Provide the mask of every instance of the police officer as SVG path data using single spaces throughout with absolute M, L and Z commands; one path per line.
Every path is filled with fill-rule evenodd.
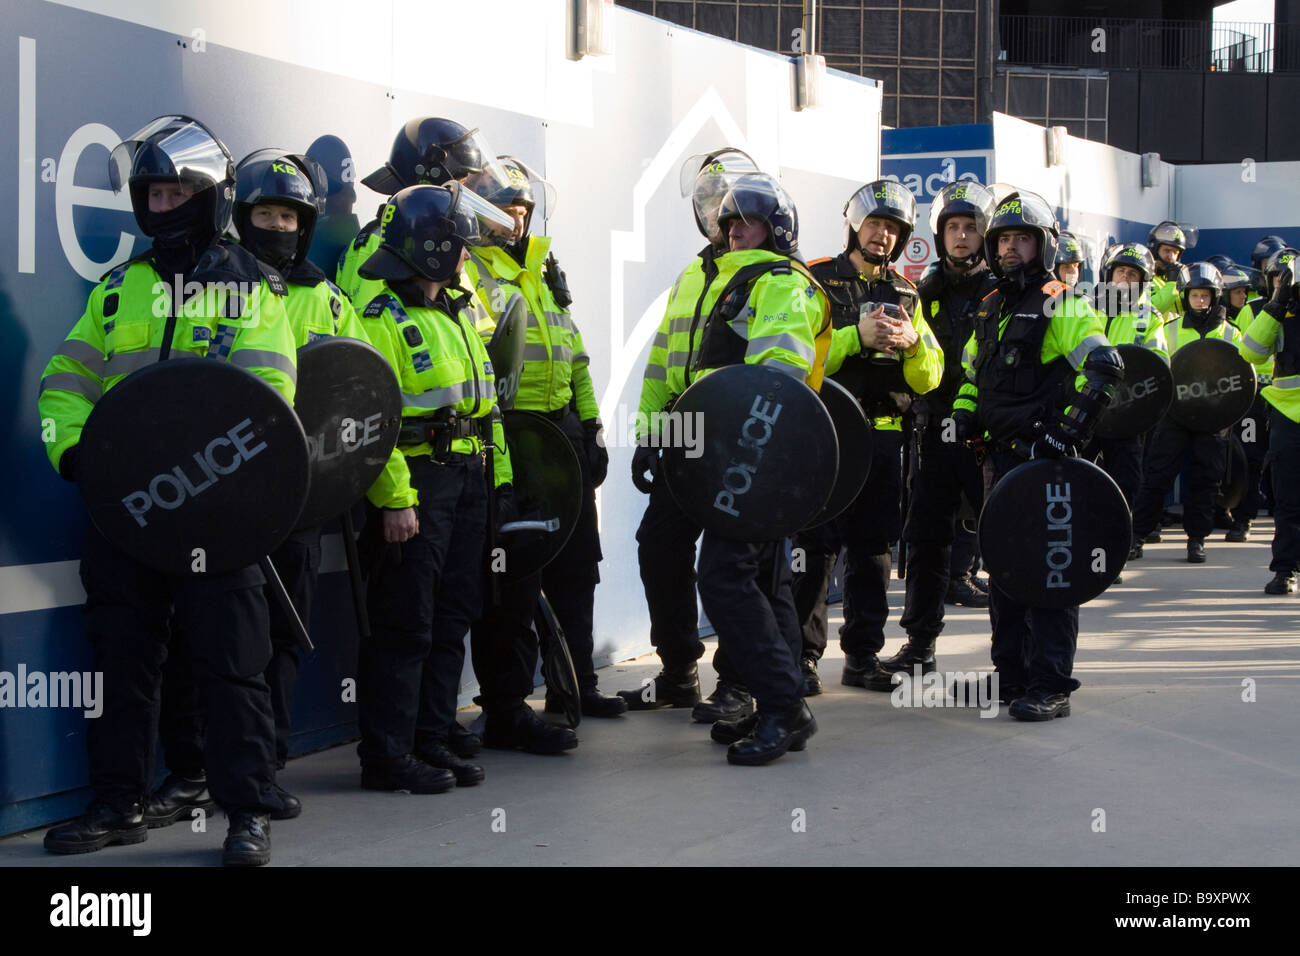
M 1288 243 L 1283 237 L 1276 235 L 1265 235 L 1253 247 L 1251 256 L 1253 286 L 1256 296 L 1247 301 L 1256 317 L 1262 309 L 1269 301 L 1274 290 L 1264 273 L 1269 259 L 1280 250 L 1288 247 Z
M 156 572 L 137 561 L 90 526 L 80 572 L 87 596 L 83 619 L 107 696 L 102 717 L 88 724 L 87 739 L 93 800 L 83 816 L 46 833 L 45 848 L 56 853 L 80 853 L 147 839 L 142 805 L 152 783 L 159 686 L 172 630 L 179 627 L 189 643 L 207 732 L 202 762 L 213 797 L 230 817 L 222 862 L 228 865 L 262 865 L 270 860 L 269 814 L 283 805 L 275 787 L 275 735 L 270 694 L 263 676 L 271 654 L 264 580 L 256 565 L 228 573 L 177 578 Z M 97 400 L 130 373 L 174 352 L 217 358 L 256 373 L 292 403 L 296 373 L 294 344 L 283 304 L 283 278 L 243 249 L 220 239 L 230 220 L 235 168 L 228 150 L 202 124 L 184 115 L 160 116 L 120 144 L 110 157 L 110 176 L 115 189 L 128 184 L 137 224 L 154 242 L 148 251 L 114 268 L 91 293 L 85 313 L 45 369 L 38 409 L 57 424 L 46 453 L 64 479 L 77 481 L 80 433 Z M 201 299 L 157 307 L 172 289 L 193 283 L 205 287 Z M 253 290 L 240 303 L 230 289 Z M 256 314 L 257 322 L 236 319 Z
M 938 388 L 913 402 L 914 429 L 909 464 L 914 473 L 904 534 L 907 547 L 905 608 L 900 622 L 909 637 L 897 654 L 880 663 L 886 678 L 873 686 L 889 691 L 892 674 L 920 665 L 925 673 L 935 670 L 933 647 L 943 627 L 945 597 L 960 577 L 968 576 L 970 557 L 959 560 L 949 554 L 958 550 L 953 539 L 962 533 L 959 523 L 964 498 L 975 515 L 983 504 L 983 482 L 975 452 L 963 442 L 954 441 L 951 417 L 953 403 L 962 380 L 962 352 L 972 332 L 975 309 L 997 281 L 984 260 L 984 237 L 993 209 L 993 194 L 978 182 L 960 182 L 947 185 L 932 203 L 930 223 L 940 258 L 920 282 L 921 309 L 943 351 L 943 375 Z M 988 597 L 969 584 L 970 593 L 951 594 L 967 606 L 988 607 Z
M 890 544 L 901 536 L 901 413 L 909 407 L 912 393 L 925 394 L 939 385 L 944 357 L 917 305 L 917 288 L 891 267 L 905 247 L 915 224 L 916 206 L 911 192 L 893 180 L 878 180 L 858 188 L 844 207 L 844 249 L 837 257 L 815 260 L 809 267 L 830 300 L 834 330 L 825 368 L 860 401 L 873 429 L 873 459 L 863 488 L 842 515 L 819 527 L 798 533 L 793 544 L 804 553 L 806 569 L 797 575 L 793 588 L 803 636 L 802 669 L 807 690 L 820 687 L 815 667 L 826 648 L 826 596 L 830 574 L 842 546 L 846 549 L 844 584 L 844 617 L 839 640 L 846 657 L 841 678 L 843 685 L 889 690 L 893 684 L 878 662 L 889 608 L 887 595 L 892 565 Z M 886 304 L 897 312 L 887 316 Z
M 824 329 L 828 334 L 827 303 L 810 274 L 791 257 L 797 254 L 798 214 L 785 190 L 771 176 L 753 174 L 740 177 L 723 198 L 716 218 L 728 237 L 731 251 L 717 258 L 718 276 L 703 293 L 704 330 L 696 354 L 668 355 L 668 366 L 689 365 L 696 379 L 726 364 L 761 364 L 820 386 L 817 336 Z M 731 540 L 705 529 L 700 545 L 699 594 L 705 611 L 717 632 L 719 641 L 757 702 L 754 713 L 736 720 L 715 722 L 711 735 L 715 741 L 729 744 L 727 759 L 731 764 L 760 765 L 776 759 L 790 749 L 802 749 L 818 728 L 804 700 L 799 665 L 801 637 L 790 589 L 790 571 L 781 540 L 756 543 Z
M 1080 278 L 1081 266 L 1085 259 L 1083 247 L 1078 238 L 1071 233 L 1062 231 L 1058 241 L 1058 250 L 1056 264 L 1053 271 L 1057 278 L 1068 287 L 1072 289 L 1076 286 Z
M 1266 367 L 1271 358 L 1274 362 L 1272 383 L 1262 390 L 1262 396 L 1272 407 L 1269 425 L 1272 462 L 1275 531 L 1270 568 L 1276 576 L 1265 585 L 1265 594 L 1284 595 L 1296 591 L 1296 573 L 1300 566 L 1300 484 L 1295 480 L 1300 471 L 1300 290 L 1297 286 L 1297 250 L 1285 248 L 1273 254 L 1267 265 L 1273 285 L 1271 297 L 1242 337 L 1238 347 L 1240 354 L 1256 365 Z
M 615 717 L 627 710 L 623 698 L 600 695 L 592 661 L 594 593 L 599 577 L 600 548 L 594 489 L 603 482 L 608 463 L 587 356 L 580 333 L 569 311 L 567 285 L 551 252 L 551 237 L 530 234 L 540 198 L 546 216 L 554 209 L 554 192 L 551 185 L 517 159 L 499 156 L 508 184 L 484 197 L 513 217 L 515 230 L 474 247 L 467 263 L 467 277 L 496 319 L 513 296 L 522 296 L 528 314 L 523 366 L 513 407 L 544 415 L 566 433 L 577 455 L 583 478 L 583 503 L 577 526 L 562 551 L 539 574 L 499 581 L 499 599 L 475 625 L 472 647 L 485 715 L 485 745 L 548 754 L 575 747 L 577 738 L 570 729 L 544 724 L 523 701 L 531 693 L 538 649 L 532 623 L 540 592 L 544 589 L 569 644 L 579 680 L 580 708 L 586 716 Z M 562 704 L 548 693 L 547 710 L 562 712 Z
M 368 337 L 392 365 L 401 387 L 403 422 L 396 455 L 366 495 L 378 511 L 370 519 L 388 549 L 369 575 L 368 600 L 372 638 L 360 644 L 358 685 L 363 788 L 433 793 L 482 781 L 483 769 L 457 756 L 449 746 L 463 664 L 465 635 L 482 610 L 483 560 L 488 521 L 510 515 L 512 473 L 496 403 L 495 378 L 456 279 L 479 228 L 463 187 L 452 182 L 446 187 L 419 185 L 398 191 L 381 214 L 380 245 L 358 270 L 362 278 L 383 280 L 384 292 L 372 299 L 362 314 Z M 488 481 L 495 484 L 498 515 L 490 515 Z
M 1168 356 L 1161 318 L 1151 307 L 1148 295 L 1157 267 L 1149 250 L 1141 243 L 1116 243 L 1103 254 L 1100 270 L 1101 282 L 1096 298 L 1097 307 L 1104 317 L 1106 339 L 1114 345 L 1136 345 L 1155 351 L 1168 361 Z M 1083 449 L 1083 457 L 1097 461 L 1117 483 L 1131 511 L 1135 506 L 1142 479 L 1143 438 L 1139 435 L 1127 438 L 1106 438 L 1098 436 Z
M 662 662 L 661 672 L 642 688 L 618 692 L 632 711 L 691 706 L 693 720 L 704 723 L 739 719 L 753 712 L 753 700 L 720 641 L 712 662 L 719 679 L 711 697 L 702 700 L 696 663 L 705 650 L 698 633 L 699 610 L 696 599 L 696 543 L 703 529 L 683 513 L 665 483 L 656 479 L 662 445 L 675 437 L 660 432 L 663 414 L 696 377 L 686 359 L 698 353 L 704 329 L 706 297 L 719 275 L 718 259 L 729 251 L 729 238 L 716 219 L 724 196 L 741 177 L 758 171 L 752 159 L 741 150 L 725 147 L 686 159 L 681 171 L 682 194 L 691 198 L 695 224 L 708 243 L 674 282 L 663 320 L 653 340 L 644 372 L 636 420 L 637 447 L 632 458 L 633 485 L 650 497 L 637 532 L 639 569 L 651 621 L 650 640 Z
M 1047 202 L 1032 192 L 1009 193 L 996 208 L 985 236 L 985 257 L 1000 282 L 981 303 L 968 349 L 971 359 L 967 382 L 962 383 L 953 413 L 958 438 L 965 440 L 986 432 L 993 445 L 991 456 L 994 482 L 1024 460 L 1017 451 L 1027 446 L 1032 456 L 1053 458 L 1070 455 L 1085 442 L 1123 373 L 1122 360 L 1105 338 L 1100 319 L 1081 297 L 1067 296 L 1065 285 L 1052 276 L 1057 238 L 1056 220 Z M 1015 719 L 1037 721 L 1069 716 L 1069 695 L 1080 683 L 1071 676 L 1078 632 L 1078 606 L 1056 609 L 1020 605 L 994 582 L 991 590 L 992 658 L 999 676 L 999 693 Z M 1080 390 L 1063 399 L 1062 384 L 1083 377 Z
M 1229 529 L 1225 535 L 1225 541 L 1239 543 L 1247 542 L 1252 521 L 1258 516 L 1261 498 L 1261 477 L 1268 450 L 1268 404 L 1262 395 L 1262 389 L 1272 383 L 1272 362 L 1266 360 L 1258 371 L 1257 395 L 1250 409 L 1236 426 L 1233 438 L 1243 449 L 1246 461 L 1246 484 L 1241 501 L 1231 511 Z M 1256 316 L 1248 303 L 1254 281 L 1247 270 L 1228 261 L 1219 267 L 1223 280 L 1225 306 L 1229 321 L 1244 335 Z
M 461 200 L 481 218 L 488 213 L 488 205 L 475 194 L 474 189 L 484 191 L 505 186 L 505 175 L 479 130 L 471 130 L 452 120 L 438 117 L 418 117 L 407 122 L 395 137 L 387 164 L 363 178 L 362 183 L 382 195 L 390 196 L 403 188 L 419 184 L 442 185 L 455 181 L 468 186 Z M 338 263 L 336 282 L 360 311 L 381 291 L 380 284 L 359 274 L 359 268 L 379 246 L 380 221 L 378 217 L 386 206 L 381 204 L 378 216 L 365 225 L 345 249 Z M 470 289 L 471 295 L 468 305 L 481 335 L 492 328 L 490 315 Z
M 1194 242 L 1182 225 L 1166 219 L 1150 230 L 1146 245 L 1152 254 L 1155 262 L 1156 273 L 1152 280 L 1151 303 L 1154 309 L 1162 314 L 1166 322 L 1177 316 L 1181 305 L 1178 282 L 1184 271 L 1180 258 Z
M 1163 502 L 1183 464 L 1184 454 L 1191 448 L 1191 465 L 1188 487 L 1183 497 L 1183 526 L 1187 534 L 1187 560 L 1192 563 L 1206 562 L 1204 540 L 1213 529 L 1215 497 L 1228 461 L 1227 429 L 1220 433 L 1194 433 L 1166 416 L 1150 435 L 1141 488 L 1133 508 L 1134 547 L 1129 557 L 1141 558 L 1143 539 L 1156 528 L 1163 510 Z M 1181 315 L 1164 325 L 1170 358 L 1183 346 L 1204 338 L 1222 339 L 1236 345 L 1241 335 L 1228 320 L 1222 301 L 1222 281 L 1218 270 L 1204 261 L 1191 265 L 1179 283 Z
M 269 147 L 249 154 L 236 166 L 233 220 L 242 247 L 281 273 L 288 284 L 285 302 L 296 348 L 323 337 L 344 336 L 365 341 L 365 332 L 349 301 L 305 255 L 312 241 L 325 187 L 324 171 L 308 157 Z M 190 667 L 188 643 L 180 633 L 173 640 L 166 665 L 159 730 L 170 775 L 146 803 L 145 820 L 152 827 L 166 826 L 209 804 L 202 766 L 202 727 Z M 301 658 L 295 629 L 272 594 L 267 593 L 273 653 L 264 675 L 270 688 L 276 729 L 276 765 L 282 771 L 287 761 L 293 694 Z M 322 525 L 293 531 L 270 558 L 304 628 L 309 628 L 320 565 Z M 282 805 L 269 816 L 275 821 L 299 816 L 302 801 L 278 785 L 274 787 Z

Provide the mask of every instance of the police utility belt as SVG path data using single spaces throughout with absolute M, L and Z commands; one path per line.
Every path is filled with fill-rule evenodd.
M 432 416 L 403 419 L 399 431 L 398 446 L 409 446 L 427 443 L 432 446 L 432 456 L 435 460 L 442 461 L 478 456 L 451 451 L 452 442 L 457 439 L 479 438 L 485 446 L 491 443 L 491 416 L 482 416 L 473 418 L 458 416 L 444 409 Z

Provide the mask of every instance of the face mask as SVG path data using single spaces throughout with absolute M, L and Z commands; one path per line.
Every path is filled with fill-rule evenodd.
M 242 244 L 259 259 L 281 270 L 291 267 L 297 254 L 299 237 L 297 232 L 285 232 L 261 229 L 250 224 L 241 230 Z

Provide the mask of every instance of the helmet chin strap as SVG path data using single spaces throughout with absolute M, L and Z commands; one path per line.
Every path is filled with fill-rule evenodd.
M 982 252 L 978 252 L 962 257 L 956 257 L 945 250 L 944 256 L 947 262 L 955 269 L 963 272 L 968 271 L 978 264 L 982 258 Z

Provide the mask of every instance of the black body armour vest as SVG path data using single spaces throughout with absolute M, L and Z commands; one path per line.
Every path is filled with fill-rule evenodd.
M 744 363 L 748 348 L 748 340 L 737 333 L 732 326 L 732 321 L 748 309 L 753 285 L 761 276 L 769 274 L 789 275 L 797 271 L 815 283 L 807 268 L 794 259 L 762 261 L 742 267 L 732 276 L 720 294 L 707 318 L 698 354 L 689 367 L 692 372 Z
M 915 315 L 920 302 L 916 287 L 892 269 L 870 282 L 863 279 L 846 252 L 835 257 L 814 262 L 809 268 L 829 297 L 832 328 L 856 327 L 861 317 L 861 305 L 869 302 L 898 305 L 910 315 Z M 831 377 L 859 399 L 868 417 L 897 417 L 900 413 L 889 392 L 912 393 L 904 378 L 902 357 L 886 355 L 869 349 L 865 355 L 859 354 L 846 358 L 841 368 Z
M 984 297 L 996 288 L 997 278 L 986 266 L 971 274 L 952 276 L 941 265 L 938 271 L 923 278 L 918 288 L 923 307 L 922 311 L 944 354 L 944 368 L 940 386 L 917 400 L 931 411 L 932 419 L 948 416 L 964 377 L 962 362 L 964 348 L 974 330 L 974 318 Z
M 1073 369 L 1063 356 L 1047 364 L 1042 363 L 1042 348 L 1050 322 L 1047 303 L 1065 292 L 1066 287 L 1052 276 L 1044 276 L 1039 284 L 1018 293 L 1001 283 L 981 302 L 974 319 L 978 349 L 974 364 L 979 420 L 994 440 L 1006 442 L 1014 438 L 1030 439 L 1035 435 L 1034 423 L 1049 421 L 1053 410 L 1073 392 L 1066 387 L 1073 376 Z M 998 335 L 1003 317 L 1007 317 L 1005 329 Z
M 1276 344 L 1276 353 L 1274 377 L 1279 378 L 1300 375 L 1300 313 L 1288 312 L 1281 321 Z

